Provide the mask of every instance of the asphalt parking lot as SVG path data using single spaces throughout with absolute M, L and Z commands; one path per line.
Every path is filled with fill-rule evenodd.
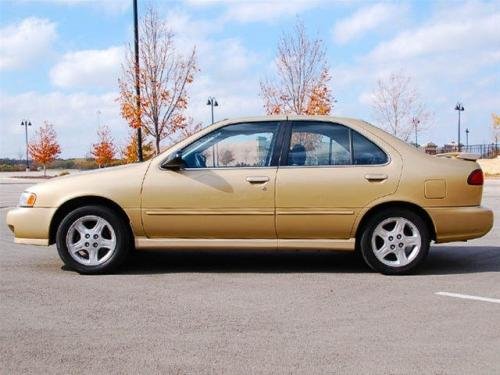
M 110 373 L 227 374 L 292 373 L 315 374 L 338 373 L 403 374 L 412 373 L 453 374 L 500 374 L 500 303 L 496 303 L 500 297 L 500 226 L 498 219 L 493 230 L 484 238 L 468 242 L 433 247 L 426 263 L 417 276 L 388 277 L 370 271 L 351 253 L 252 253 L 224 252 L 198 253 L 190 252 L 146 253 L 135 255 L 120 274 L 101 276 L 81 276 L 63 267 L 54 248 L 15 245 L 4 220 L 8 207 L 15 205 L 19 195 L 29 184 L 17 183 L 0 183 L 0 373 Z M 496 218 L 500 217 L 500 180 L 486 180 L 483 204 L 494 209 Z M 438 292 L 452 293 L 487 298 L 492 300 L 455 298 Z

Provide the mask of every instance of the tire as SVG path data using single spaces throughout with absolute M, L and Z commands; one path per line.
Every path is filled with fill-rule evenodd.
M 360 249 L 364 260 L 372 269 L 387 275 L 401 275 L 413 273 L 423 262 L 428 255 L 430 244 L 430 236 L 428 228 L 423 219 L 418 215 L 408 210 L 402 209 L 391 209 L 374 214 L 368 221 L 360 238 Z
M 56 243 L 59 256 L 67 266 L 82 274 L 99 274 L 112 272 L 125 261 L 131 247 L 132 238 L 129 227 L 120 216 L 107 207 L 94 205 L 77 208 L 66 215 L 59 225 L 56 236 Z

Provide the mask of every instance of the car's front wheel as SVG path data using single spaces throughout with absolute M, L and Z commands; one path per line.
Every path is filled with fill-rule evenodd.
M 391 275 L 406 274 L 414 272 L 418 266 L 422 264 L 428 253 L 430 245 L 430 235 L 426 224 L 420 216 L 410 211 L 401 209 L 393 209 L 373 215 L 368 221 L 360 238 L 360 247 L 361 253 L 366 263 L 373 269 L 382 273 Z
M 65 264 L 80 273 L 91 274 L 111 272 L 124 261 L 129 251 L 130 243 L 130 235 L 126 224 L 123 219 L 112 210 L 103 206 L 85 206 L 69 212 L 60 223 L 56 236 L 56 242 L 59 255 Z

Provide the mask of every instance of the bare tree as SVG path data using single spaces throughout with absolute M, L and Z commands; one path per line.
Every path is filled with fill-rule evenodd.
M 161 20 L 156 10 L 151 7 L 147 11 L 145 16 L 141 22 L 139 83 L 141 91 L 141 104 L 138 110 L 136 105 L 135 82 L 135 63 L 134 56 L 130 47 L 127 56 L 127 63 L 123 68 L 122 76 L 119 81 L 120 91 L 120 102 L 122 115 L 128 122 L 131 127 L 136 128 L 142 126 L 149 135 L 154 136 L 156 153 L 160 153 L 160 143 L 164 138 L 173 136 L 177 132 L 189 125 L 183 111 L 187 108 L 189 98 L 187 92 L 188 85 L 193 82 L 194 75 L 197 70 L 196 65 L 196 52 L 194 47 L 189 55 L 185 57 L 177 53 L 174 41 L 174 35 L 165 22 Z
M 427 128 L 431 115 L 424 106 L 416 89 L 412 83 L 411 77 L 407 76 L 402 73 L 392 73 L 388 78 L 378 80 L 371 99 L 372 109 L 375 118 L 379 126 L 389 132 L 407 142 L 415 129 L 416 124 L 418 124 L 418 131 Z
M 311 39 L 307 34 L 302 21 L 298 21 L 291 33 L 283 33 L 277 47 L 276 66 L 276 77 L 261 81 L 261 96 L 264 101 L 264 108 L 268 114 L 279 114 L 283 113 L 324 115 L 330 113 L 332 109 L 332 97 L 329 84 L 331 78 L 326 58 L 326 48 L 324 42 L 320 39 Z

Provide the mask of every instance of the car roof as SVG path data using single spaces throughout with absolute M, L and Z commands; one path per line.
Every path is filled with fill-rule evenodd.
M 248 122 L 271 121 L 285 121 L 287 120 L 292 121 L 296 120 L 311 121 L 325 121 L 343 123 L 349 123 L 354 122 L 358 123 L 363 122 L 353 118 L 333 116 L 319 115 L 265 115 L 261 116 L 253 116 L 229 118 L 220 121 L 217 123 L 236 122 Z

